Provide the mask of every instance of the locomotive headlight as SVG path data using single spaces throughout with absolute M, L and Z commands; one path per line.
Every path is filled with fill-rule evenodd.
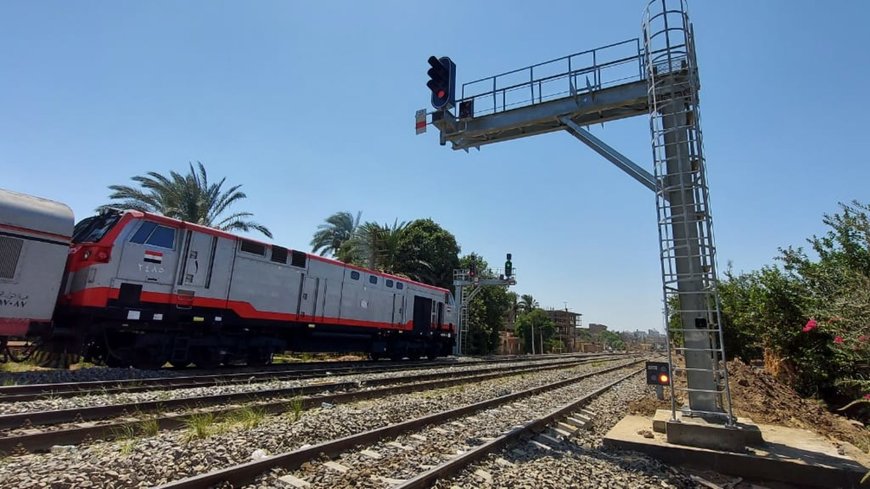
M 89 249 L 87 250 L 85 250 L 82 255 L 82 259 L 86 261 L 87 260 L 90 258 L 91 254 L 91 250 Z

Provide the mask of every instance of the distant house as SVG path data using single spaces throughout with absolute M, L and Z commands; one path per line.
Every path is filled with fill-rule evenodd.
M 554 340 L 561 342 L 560 346 L 558 342 L 555 343 L 557 350 L 552 353 L 573 352 L 580 351 L 578 341 L 578 328 L 582 327 L 581 320 L 582 313 L 577 313 L 567 310 L 550 309 L 544 311 L 555 326 Z

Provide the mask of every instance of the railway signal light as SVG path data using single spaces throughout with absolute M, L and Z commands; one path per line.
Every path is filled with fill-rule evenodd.
M 430 56 L 427 61 L 431 67 L 427 73 L 430 79 L 427 83 L 427 87 L 431 90 L 431 104 L 437 110 L 446 110 L 452 108 L 455 103 L 455 65 L 449 57 L 436 58 L 435 56 Z
M 647 383 L 648 385 L 663 386 L 670 385 L 670 365 L 666 362 L 646 362 L 646 371 Z
M 512 274 L 512 263 L 511 259 L 512 257 L 511 253 L 507 253 L 506 256 L 506 260 L 504 268 L 506 277 L 510 278 Z
M 468 273 L 471 278 L 475 278 L 477 275 L 477 264 L 476 262 L 472 260 L 469 266 L 469 271 Z

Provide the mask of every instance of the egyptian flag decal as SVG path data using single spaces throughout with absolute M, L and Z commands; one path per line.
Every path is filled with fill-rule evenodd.
M 144 261 L 151 263 L 160 264 L 162 263 L 163 255 L 161 252 L 149 250 L 144 251 Z

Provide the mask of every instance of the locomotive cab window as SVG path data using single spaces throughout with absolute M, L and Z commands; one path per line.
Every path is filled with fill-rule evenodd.
M 130 240 L 131 243 L 143 244 L 170 249 L 174 248 L 175 236 L 175 229 L 169 227 L 161 226 L 153 222 L 144 221 Z
M 158 226 L 151 234 L 146 242 L 149 245 L 170 249 L 174 248 L 175 236 L 175 229 L 162 226 Z
M 360 273 L 357 271 L 351 271 L 350 277 L 354 280 L 359 280 L 360 278 Z
M 385 283 L 386 287 L 391 288 L 392 288 L 394 284 L 393 280 L 387 279 L 386 279 Z
M 136 232 L 130 240 L 130 242 L 135 243 L 144 244 L 148 237 L 158 225 L 154 222 L 144 221 Z
M 108 211 L 99 215 L 86 218 L 75 225 L 72 239 L 72 243 L 98 242 L 111 230 L 121 217 L 120 213 L 116 211 Z
M 372 284 L 377 284 L 378 281 L 376 276 L 370 275 L 369 278 L 369 282 Z

